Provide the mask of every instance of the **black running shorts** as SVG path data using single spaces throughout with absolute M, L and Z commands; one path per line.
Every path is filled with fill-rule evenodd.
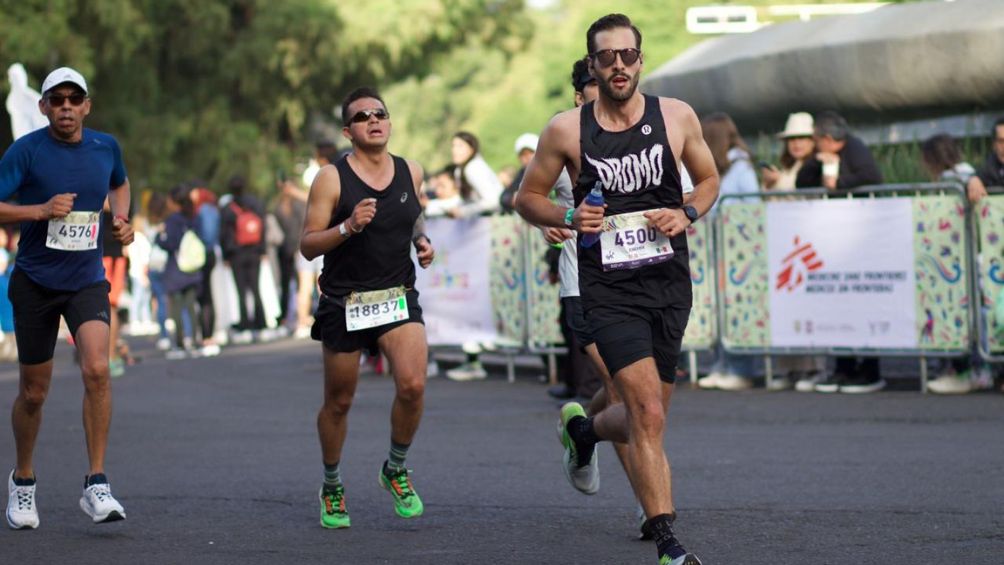
M 15 269 L 9 282 L 8 296 L 13 306 L 15 332 L 20 364 L 33 365 L 52 360 L 60 323 L 60 316 L 64 317 L 71 333 L 75 337 L 80 326 L 86 322 L 98 320 L 108 324 L 110 319 L 109 293 L 110 287 L 108 281 L 102 280 L 77 291 L 65 291 L 49 289 L 36 283 L 20 270 Z
M 311 332 L 312 339 L 322 342 L 325 347 L 336 352 L 350 352 L 365 350 L 374 356 L 379 352 L 377 341 L 382 335 L 395 328 L 408 323 L 415 322 L 424 324 L 421 308 L 418 301 L 419 293 L 414 289 L 406 291 L 409 319 L 380 326 L 349 332 L 346 327 L 344 299 L 322 295 L 319 302 Z
M 586 318 L 599 352 L 611 375 L 616 376 L 617 372 L 637 361 L 649 357 L 654 358 L 660 378 L 663 382 L 674 383 L 676 379 L 676 371 L 684 333 L 689 319 L 689 309 L 672 308 L 652 309 L 618 305 L 602 305 L 588 310 Z
M 584 351 L 586 347 L 594 343 L 595 340 L 585 319 L 581 299 L 578 295 L 561 298 L 562 305 L 564 308 L 565 319 L 566 323 L 571 330 L 580 348 Z

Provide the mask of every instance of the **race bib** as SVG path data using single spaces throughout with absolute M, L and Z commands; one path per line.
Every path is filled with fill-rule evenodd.
M 674 253 L 669 238 L 655 227 L 650 225 L 643 211 L 615 215 L 605 218 L 600 240 L 602 263 L 604 271 L 627 269 L 634 269 L 642 266 L 666 261 L 673 257 Z
M 350 294 L 345 303 L 346 315 L 346 326 L 348 331 L 355 331 L 384 325 L 408 319 L 409 315 L 404 287 L 396 287 L 391 289 L 357 293 Z
M 46 244 L 48 248 L 67 251 L 82 251 L 96 249 L 98 242 L 100 219 L 99 212 L 79 211 L 81 212 L 71 212 L 65 217 L 48 220 L 48 230 Z

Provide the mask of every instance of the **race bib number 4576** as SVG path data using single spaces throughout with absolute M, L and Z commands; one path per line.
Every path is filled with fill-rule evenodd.
M 96 249 L 98 242 L 100 219 L 99 212 L 78 211 L 80 212 L 70 212 L 66 217 L 49 219 L 46 243 L 47 248 L 68 251 L 82 251 Z
M 408 319 L 409 317 L 406 295 L 403 286 L 390 289 L 367 292 L 353 293 L 346 299 L 345 307 L 346 311 L 346 327 L 348 331 L 355 331 L 384 325 Z
M 669 238 L 653 226 L 649 225 L 648 220 L 644 215 L 644 211 L 616 215 L 605 218 L 600 240 L 602 263 L 604 271 L 636 268 L 669 260 L 674 254 Z

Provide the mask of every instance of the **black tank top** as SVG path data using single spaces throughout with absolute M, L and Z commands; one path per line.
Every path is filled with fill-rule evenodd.
M 677 163 L 669 143 L 658 97 L 645 95 L 645 108 L 642 120 L 623 132 L 610 132 L 602 129 L 594 117 L 594 103 L 583 105 L 580 116 L 580 139 L 581 169 L 574 191 L 574 200 L 577 207 L 598 181 L 602 183 L 607 216 L 660 208 L 682 208 L 683 196 Z M 585 309 L 605 304 L 627 305 L 656 308 L 691 308 L 692 292 L 686 234 L 681 234 L 670 239 L 675 255 L 671 260 L 632 269 L 603 271 L 599 242 L 588 248 L 580 247 L 578 254 L 580 292 Z
M 323 269 L 319 280 L 321 292 L 330 297 L 341 297 L 355 291 L 381 290 L 403 285 L 413 289 L 415 281 L 415 267 L 410 255 L 414 225 L 421 213 L 421 206 L 416 195 L 413 179 L 406 160 L 393 155 L 394 175 L 389 186 L 383 190 L 377 190 L 364 183 L 350 166 L 346 155 L 335 164 L 339 173 L 341 189 L 339 201 L 329 227 L 334 227 L 349 217 L 357 203 L 366 198 L 375 198 L 377 210 L 373 219 L 362 232 L 350 236 L 345 242 L 324 255 Z

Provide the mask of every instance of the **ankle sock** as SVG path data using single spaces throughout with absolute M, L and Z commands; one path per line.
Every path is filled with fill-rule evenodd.
M 675 512 L 671 514 L 662 514 L 649 519 L 645 524 L 652 533 L 657 545 L 659 557 L 667 556 L 672 560 L 687 554 L 687 552 L 675 537 L 672 527 L 676 517 Z
M 601 440 L 596 434 L 593 424 L 593 419 L 581 416 L 576 416 L 569 420 L 567 426 L 567 430 L 571 439 L 575 442 L 577 454 L 577 462 L 580 467 L 589 464 L 596 444 Z
M 399 472 L 405 468 L 405 461 L 410 444 L 400 444 L 392 441 L 391 446 L 385 468 L 387 470 L 395 472 Z
M 98 473 L 97 474 L 85 476 L 85 483 L 84 488 L 86 488 L 96 484 L 107 484 L 108 481 L 104 473 Z
M 31 478 L 20 478 L 14 475 L 13 479 L 13 483 L 17 486 L 34 486 L 36 483 L 36 479 L 33 475 Z
M 328 491 L 333 491 L 342 486 L 342 482 L 340 478 L 340 462 L 337 462 L 333 465 L 324 465 L 324 489 Z

